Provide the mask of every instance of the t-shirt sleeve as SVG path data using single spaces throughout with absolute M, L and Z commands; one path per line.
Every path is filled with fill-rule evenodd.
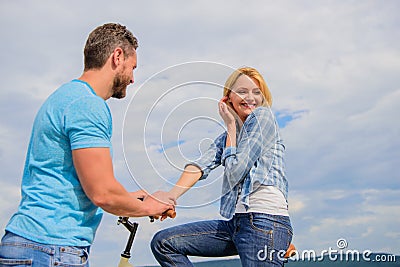
M 95 97 L 85 97 L 73 102 L 66 110 L 64 114 L 64 130 L 70 141 L 71 150 L 83 148 L 100 147 L 106 147 L 111 148 L 112 121 L 110 112 L 106 104 L 102 99 Z

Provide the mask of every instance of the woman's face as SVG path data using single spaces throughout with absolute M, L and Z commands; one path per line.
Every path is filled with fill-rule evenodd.
M 258 107 L 262 105 L 263 101 L 263 95 L 256 80 L 245 75 L 241 75 L 232 87 L 232 89 L 228 96 L 228 100 L 232 105 L 234 109 L 242 121 L 244 122 L 248 115 L 250 115 L 253 110 Z

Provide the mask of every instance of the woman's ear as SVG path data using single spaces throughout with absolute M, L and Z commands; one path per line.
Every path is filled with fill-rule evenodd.
M 231 92 L 230 92 L 226 95 L 227 99 L 226 102 L 231 103 L 232 103 L 230 97 Z

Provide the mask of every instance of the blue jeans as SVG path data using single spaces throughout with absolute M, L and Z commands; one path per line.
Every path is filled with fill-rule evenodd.
M 0 246 L 0 267 L 9 266 L 20 267 L 25 266 L 40 267 L 59 266 L 68 267 L 66 266 L 75 267 L 89 267 L 88 259 L 89 247 L 75 247 L 65 246 L 47 245 L 31 241 L 7 231 L 2 240 Z
M 235 214 L 231 220 L 219 220 L 201 221 L 177 226 L 159 231 L 153 238 L 151 242 L 151 248 L 155 257 L 161 266 L 193 266 L 187 256 L 221 257 L 224 256 L 239 255 L 242 265 L 246 267 L 277 266 L 283 266 L 285 260 L 283 256 L 291 241 L 292 237 L 292 229 L 289 217 L 285 216 L 270 215 L 261 213 L 248 213 L 244 214 Z

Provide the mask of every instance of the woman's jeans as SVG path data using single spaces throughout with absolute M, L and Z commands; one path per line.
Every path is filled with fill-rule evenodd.
M 0 267 L 7 266 L 19 267 L 26 266 L 39 267 L 60 266 L 67 267 L 65 266 L 76 267 L 89 267 L 88 259 L 89 247 L 71 247 L 67 246 L 45 245 L 40 243 L 34 242 L 9 232 L 7 232 L 2 239 L 0 246 Z
M 222 220 L 201 221 L 177 226 L 163 230 L 155 234 L 151 243 L 151 248 L 155 257 L 161 266 L 193 266 L 187 256 L 221 257 L 224 256 L 239 255 L 243 267 L 262 266 L 283 266 L 285 261 L 284 255 L 290 244 L 292 237 L 292 229 L 289 217 L 285 216 L 271 215 L 260 213 L 244 213 L 235 215 L 230 221 Z

